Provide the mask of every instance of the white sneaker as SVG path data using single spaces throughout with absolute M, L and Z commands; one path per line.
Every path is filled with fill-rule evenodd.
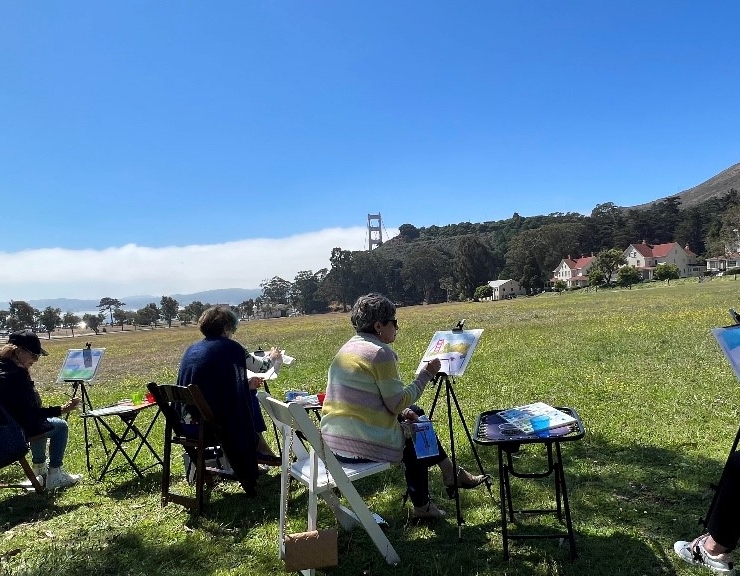
M 39 480 L 42 486 L 46 485 L 45 484 L 45 480 L 48 474 L 48 462 L 44 462 L 38 464 L 33 462 L 32 467 L 34 474 Z
M 46 488 L 51 489 L 71 486 L 79 482 L 82 476 L 68 473 L 64 468 L 61 467 L 57 468 L 50 468 L 46 480 Z
M 731 555 L 727 553 L 712 555 L 709 554 L 705 547 L 705 542 L 709 534 L 704 534 L 692 542 L 686 541 L 678 541 L 674 543 L 674 552 L 685 561 L 692 564 L 703 566 L 718 574 L 730 575 L 734 576 L 736 573 L 733 566 Z

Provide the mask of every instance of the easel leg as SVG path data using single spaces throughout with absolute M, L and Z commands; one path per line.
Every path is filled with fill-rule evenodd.
M 434 381 L 437 385 L 437 389 L 429 413 L 429 418 L 432 419 L 441 391 L 441 384 L 444 383 L 447 406 L 447 417 L 449 433 L 450 458 L 452 462 L 455 482 L 457 484 L 457 463 L 452 414 L 452 405 L 454 404 L 459 418 L 462 424 L 467 437 L 468 442 L 473 453 L 479 470 L 481 474 L 486 476 L 485 484 L 490 495 L 493 496 L 491 489 L 492 484 L 490 478 L 485 472 L 480 458 L 468 427 L 466 423 L 459 403 L 454 391 L 453 385 L 453 381 L 446 373 L 438 373 Z M 456 487 L 454 494 L 456 505 L 458 528 L 458 538 L 462 541 L 462 525 L 464 522 L 461 512 L 459 493 L 459 489 Z

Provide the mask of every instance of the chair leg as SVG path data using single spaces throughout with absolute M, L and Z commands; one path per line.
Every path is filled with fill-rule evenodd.
M 26 475 L 34 489 L 37 494 L 43 493 L 44 489 L 38 481 L 36 476 L 33 471 L 33 470 L 26 457 L 24 455 L 19 461 Z
M 169 440 L 171 433 L 169 426 L 167 426 L 165 432 L 165 438 L 163 454 L 162 483 L 161 503 L 162 507 L 166 506 L 169 500 L 169 491 L 171 479 L 170 480 L 171 468 L 171 443 Z

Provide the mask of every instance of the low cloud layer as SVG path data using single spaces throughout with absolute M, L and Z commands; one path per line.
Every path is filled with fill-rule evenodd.
M 58 248 L 30 250 L 14 253 L 0 253 L 0 302 L 54 298 L 92 298 L 176 294 L 223 288 L 257 288 L 263 280 L 278 276 L 291 281 L 299 271 L 329 268 L 331 251 L 335 246 L 347 250 L 362 250 L 367 246 L 366 227 L 328 229 L 279 239 L 250 239 L 220 244 L 179 246 L 152 248 L 131 244 L 99 250 L 73 250 Z

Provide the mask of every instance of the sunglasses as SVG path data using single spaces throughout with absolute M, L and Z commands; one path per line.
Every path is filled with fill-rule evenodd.
M 38 361 L 40 357 L 40 354 L 38 354 L 34 353 L 27 349 L 21 347 L 22 350 L 29 354 L 33 357 L 34 361 Z

